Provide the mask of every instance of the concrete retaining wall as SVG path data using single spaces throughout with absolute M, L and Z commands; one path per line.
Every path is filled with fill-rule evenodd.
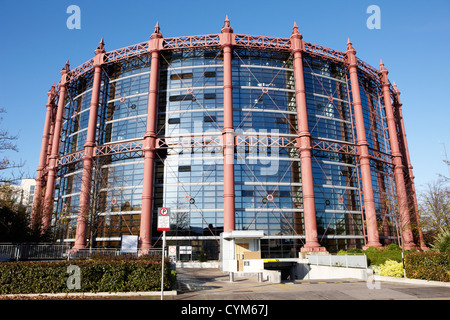
M 220 267 L 220 263 L 219 261 L 201 262 L 193 261 L 183 262 L 177 261 L 176 263 L 176 267 L 179 268 L 215 268 L 219 269 Z
M 348 278 L 364 280 L 368 280 L 368 273 L 371 273 L 371 270 L 358 268 L 353 268 L 335 267 L 315 265 L 310 265 L 302 263 L 298 263 L 296 273 L 297 279 L 301 280 L 324 279 L 341 279 Z
M 425 285 L 434 286 L 439 286 L 450 287 L 450 282 L 431 281 L 418 279 L 401 278 L 397 277 L 390 277 L 386 276 L 374 275 L 374 280 L 391 282 L 395 282 L 409 284 Z

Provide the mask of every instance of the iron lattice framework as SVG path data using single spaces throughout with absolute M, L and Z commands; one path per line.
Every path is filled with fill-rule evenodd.
M 270 50 L 290 53 L 291 43 L 289 38 L 247 35 L 235 34 L 235 46 L 246 49 L 261 50 Z M 162 50 L 176 50 L 202 48 L 220 48 L 220 34 L 210 34 L 212 35 L 188 36 L 180 37 L 164 38 Z M 111 51 L 105 53 L 104 60 L 104 64 L 110 64 L 137 57 L 148 54 L 149 50 L 149 41 L 140 43 Z M 341 63 L 345 62 L 345 52 L 343 52 L 305 41 L 305 52 L 313 56 Z M 74 81 L 85 74 L 93 70 L 94 66 L 94 59 L 92 58 L 74 69 L 68 72 L 67 77 L 68 82 Z M 378 78 L 378 70 L 358 58 L 358 67 L 371 77 Z
M 414 207 L 405 225 L 400 221 L 402 227 L 408 228 L 411 218 L 417 219 L 417 203 L 415 196 L 412 169 L 407 148 L 398 89 L 388 81 L 384 65 L 378 70 L 356 57 L 350 39 L 347 45 L 347 51 L 343 52 L 312 43 L 303 41 L 296 25 L 290 38 L 274 37 L 234 34 L 227 19 L 221 33 L 217 34 L 163 38 L 157 25 L 150 40 L 106 53 L 102 39 L 96 51 L 96 56 L 72 70 L 66 65 L 62 72 L 61 81 L 50 90 L 48 104 L 48 123 L 44 129 L 44 137 L 38 174 L 35 206 L 42 194 L 40 190 L 47 186 L 45 198 L 53 198 L 55 172 L 60 168 L 83 162 L 84 170 L 92 170 L 92 160 L 100 157 L 134 153 L 147 154 L 161 150 L 186 150 L 200 148 L 217 148 L 223 151 L 228 146 L 239 148 L 265 147 L 269 148 L 298 149 L 302 152 L 321 152 L 348 155 L 356 158 L 357 187 L 364 219 L 364 242 L 377 245 L 377 232 L 373 230 L 376 226 L 369 215 L 367 205 L 374 205 L 364 202 L 369 198 L 366 184 L 372 184 L 370 174 L 364 176 L 364 165 L 368 166 L 370 161 L 380 166 L 386 166 L 389 177 L 400 198 L 406 198 L 398 184 L 407 185 L 410 201 Z M 298 58 L 304 55 L 344 66 L 345 72 L 345 84 L 348 89 L 348 99 L 351 103 L 351 129 L 354 136 L 353 142 L 335 141 L 318 137 L 308 137 L 300 127 L 296 135 L 289 134 L 266 137 L 249 135 L 228 130 L 225 125 L 223 133 L 197 136 L 167 137 L 148 130 L 143 138 L 97 145 L 91 141 L 87 143 L 85 148 L 62 156 L 55 145 L 55 138 L 51 141 L 50 137 L 59 134 L 56 124 L 62 117 L 62 110 L 58 117 L 57 109 L 64 109 L 64 101 L 60 101 L 60 96 L 65 94 L 66 86 L 90 74 L 98 73 L 100 77 L 93 76 L 93 82 L 97 81 L 98 92 L 101 75 L 107 66 L 144 56 L 152 56 L 152 72 L 154 71 L 153 60 L 158 61 L 164 52 L 175 52 L 183 50 L 204 49 L 223 51 L 224 65 L 229 48 L 283 53 L 290 55 L 294 65 L 295 83 L 299 82 L 298 65 Z M 361 121 L 358 117 L 358 107 L 359 87 L 364 88 L 362 81 L 370 81 L 376 89 L 377 104 L 381 109 L 377 111 L 384 115 L 388 121 L 393 121 L 389 129 L 383 120 L 381 129 L 386 145 L 397 147 L 385 152 L 368 146 L 361 134 Z M 321 251 L 320 247 L 312 246 L 307 234 L 305 251 Z M 157 90 L 153 89 L 150 79 L 149 104 L 157 98 Z M 224 96 L 231 95 L 231 85 L 224 83 Z M 304 95 L 304 90 L 296 86 L 295 93 L 297 97 Z M 270 98 L 269 88 L 261 87 L 262 95 L 267 94 Z M 414 247 L 411 236 L 403 242 Z M 333 93 L 329 93 L 328 98 L 329 103 L 333 104 Z M 423 239 L 419 228 L 419 240 L 423 248 Z M 352 73 L 359 74 L 358 79 L 352 78 Z M 192 94 L 193 88 L 186 88 L 188 94 Z M 78 220 L 79 225 L 85 223 L 80 216 Z M 141 220 L 141 224 L 149 224 L 148 220 Z M 361 194 L 365 194 L 365 201 L 362 201 Z M 304 106 L 298 104 L 294 110 Z M 86 243 L 80 242 L 80 248 Z M 185 196 L 191 199 L 189 193 Z M 234 222 L 234 207 L 232 213 Z M 225 111 L 227 106 L 224 99 Z M 338 202 L 342 202 L 341 195 Z M 88 174 L 86 180 L 91 178 Z M 396 141 L 392 140 L 395 135 Z
M 291 53 L 290 38 L 286 38 L 262 36 L 235 34 L 235 47 L 256 50 L 270 50 Z M 180 37 L 164 38 L 162 50 L 176 50 L 202 48 L 220 48 L 220 34 L 212 34 L 210 35 L 188 36 Z M 104 64 L 111 64 L 148 54 L 149 50 L 149 41 L 110 51 L 105 53 L 104 58 Z M 311 43 L 305 41 L 305 52 L 312 56 L 330 60 L 339 63 L 345 63 L 345 52 L 340 51 L 328 48 L 324 46 Z M 96 147 L 95 155 L 111 155 L 117 153 L 125 153 L 135 151 L 142 147 L 142 141 L 134 141 L 130 142 L 118 143 Z M 357 146 L 348 144 L 336 143 L 318 139 L 314 139 L 312 147 L 318 150 L 345 153 L 354 155 L 357 154 Z M 67 75 L 67 82 L 73 82 L 84 75 L 92 71 L 94 67 L 94 59 L 90 59 L 74 69 L 69 71 Z M 65 165 L 82 160 L 84 153 L 84 149 L 71 154 L 65 155 L 58 159 L 58 165 Z M 358 68 L 365 73 L 369 77 L 379 80 L 379 71 L 358 58 Z M 390 154 L 385 154 L 372 150 L 372 156 L 374 160 L 380 160 L 392 165 Z M 286 146 L 296 147 L 293 138 L 285 137 L 280 137 L 278 143 L 280 147 Z M 170 144 L 173 147 L 188 147 L 184 141 L 181 146 L 177 143 L 169 144 L 162 142 L 165 139 L 160 139 L 160 143 L 157 144 L 157 148 L 168 148 Z M 194 139 L 191 143 L 191 147 L 199 147 L 205 145 Z M 236 138 L 236 144 L 245 143 L 249 137 Z M 222 145 L 221 137 L 217 137 L 220 138 L 215 141 L 218 147 Z M 59 82 L 56 88 L 55 97 L 57 97 L 59 90 Z M 392 92 L 395 92 L 392 86 Z

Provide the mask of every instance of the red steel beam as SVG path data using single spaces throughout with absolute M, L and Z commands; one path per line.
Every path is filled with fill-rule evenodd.
M 390 143 L 394 166 L 394 176 L 397 194 L 400 219 L 400 223 L 403 239 L 403 244 L 404 249 L 408 250 L 416 247 L 413 236 L 411 226 L 405 182 L 403 172 L 402 156 L 400 150 L 397 135 L 397 125 L 394 117 L 393 108 L 390 91 L 390 84 L 387 75 L 388 75 L 388 71 L 382 62 L 380 62 L 380 73 L 382 85 L 382 90 L 387 121 Z
M 419 210 L 415 188 L 413 169 L 410 158 L 405 127 L 403 118 L 402 109 L 402 104 L 400 98 L 400 91 L 397 87 L 395 83 L 393 85 L 394 92 L 396 99 L 396 107 L 398 110 L 398 115 L 400 124 L 399 126 L 403 140 L 405 156 L 409 174 L 409 180 L 412 194 L 413 210 L 415 213 L 416 222 L 418 226 L 419 242 L 420 249 L 425 250 L 430 250 L 425 244 L 422 231 L 420 227 L 420 221 Z
M 375 201 L 373 191 L 368 144 L 366 137 L 366 131 L 365 127 L 358 79 L 357 68 L 356 52 L 349 38 L 347 45 L 347 49 L 346 56 L 349 70 L 355 121 L 357 136 L 358 154 L 359 158 L 362 182 L 364 198 L 365 213 L 367 224 L 367 233 L 368 241 L 365 247 L 380 247 L 382 246 L 379 240 L 379 236 L 376 216 Z
M 87 225 L 90 209 L 90 199 L 91 185 L 95 145 L 95 140 L 97 128 L 97 121 L 102 75 L 102 68 L 105 53 L 103 39 L 102 39 L 98 47 L 95 51 L 94 64 L 94 75 L 89 114 L 88 127 L 86 141 L 84 147 L 83 166 L 78 215 L 77 220 L 75 243 L 73 248 L 76 250 L 86 248 Z
M 69 62 L 68 60 L 61 72 L 61 80 L 59 84 L 59 91 L 58 106 L 55 120 L 51 153 L 49 159 L 48 172 L 43 209 L 42 226 L 45 232 L 50 226 L 51 218 L 53 211 L 54 194 L 56 178 L 57 161 L 59 153 L 60 142 L 62 123 L 65 106 L 66 91 L 67 83 L 67 75 L 69 72 Z
M 302 40 L 302 36 L 299 32 L 295 23 L 291 37 L 291 48 L 293 55 L 294 76 L 297 111 L 297 118 L 299 137 L 298 144 L 300 155 L 301 169 L 302 189 L 304 213 L 305 235 L 305 243 L 301 250 L 303 252 L 325 252 L 326 248 L 321 246 L 318 240 L 318 236 L 315 204 L 314 185 L 311 158 L 311 137 L 308 125 L 308 114 L 307 109 L 305 85 L 303 69 L 303 62 L 302 54 L 304 50 L 304 44 Z
M 139 250 L 141 254 L 146 254 L 152 246 L 152 226 L 154 175 L 154 167 L 156 151 L 156 127 L 159 79 L 160 51 L 163 39 L 158 23 L 157 23 L 148 46 L 151 56 L 151 66 L 149 88 L 148 98 L 147 125 L 143 143 L 144 161 L 144 170 L 142 196 L 142 208 L 140 224 L 140 235 Z
M 190 136 L 171 137 L 157 136 L 155 143 L 155 149 L 178 149 L 176 148 L 188 149 L 206 147 L 223 147 L 223 137 L 220 135 L 212 135 Z M 259 146 L 285 148 L 298 148 L 299 138 L 279 135 L 275 136 L 257 136 L 241 134 L 235 134 L 235 146 L 255 147 Z M 142 151 L 144 142 L 143 138 L 130 141 L 110 143 L 102 145 L 96 146 L 93 153 L 94 157 L 104 156 L 131 152 Z M 357 145 L 350 143 L 334 142 L 317 138 L 311 138 L 311 145 L 313 150 L 354 155 L 358 155 L 358 149 Z M 85 149 L 60 157 L 57 161 L 57 166 L 63 166 L 83 160 Z M 392 165 L 391 155 L 369 148 L 368 147 L 370 159 L 383 162 L 389 165 Z
M 36 222 L 35 218 L 36 218 L 37 211 L 42 205 L 43 197 L 42 193 L 44 184 L 44 170 L 47 164 L 47 162 L 49 143 L 53 110 L 55 106 L 53 101 L 56 95 L 55 90 L 55 86 L 54 83 L 48 93 L 48 100 L 46 106 L 47 109 L 46 114 L 44 127 L 40 154 L 39 163 L 37 170 L 37 176 L 36 181 L 35 192 L 33 202 L 33 208 L 30 221 L 30 225 L 33 226 Z
M 291 38 L 271 37 L 265 36 L 238 34 L 234 34 L 234 46 L 239 47 L 258 50 L 272 50 L 290 53 Z M 175 50 L 214 47 L 221 48 L 220 40 L 221 34 L 211 34 L 207 35 L 199 35 L 165 38 L 160 50 Z M 148 41 L 144 42 L 111 51 L 105 53 L 105 64 L 113 63 L 141 55 L 148 54 Z M 314 56 L 328 59 L 339 63 L 343 63 L 345 59 L 345 52 L 333 49 L 320 45 L 304 41 L 304 52 Z M 94 68 L 94 59 L 91 59 L 69 72 L 68 79 L 69 82 L 74 81 Z M 378 78 L 377 70 L 363 61 L 357 58 L 357 63 L 359 68 L 373 77 Z M 57 91 L 59 90 L 59 86 L 57 86 Z
M 220 42 L 223 52 L 224 59 L 223 62 L 224 75 L 223 79 L 224 111 L 223 145 L 224 161 L 224 191 L 223 195 L 224 201 L 224 232 L 229 232 L 235 230 L 235 212 L 234 157 L 235 135 L 233 124 L 233 108 L 232 85 L 232 47 L 235 43 L 235 38 L 227 16 L 225 20 L 224 27 L 221 29 Z

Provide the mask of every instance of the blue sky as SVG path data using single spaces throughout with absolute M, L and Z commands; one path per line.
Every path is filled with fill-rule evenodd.
M 0 0 L 0 107 L 7 110 L 0 127 L 20 136 L 17 143 L 20 152 L 6 153 L 11 159 L 25 161 L 24 171 L 28 175 L 34 177 L 38 163 L 48 90 L 53 82 L 59 82 L 59 73 L 68 58 L 72 69 L 91 58 L 99 41 L 103 37 L 108 51 L 148 40 L 157 20 L 165 37 L 219 33 L 227 13 L 235 33 L 289 37 L 295 20 L 305 40 L 339 50 L 345 51 L 348 36 L 357 50 L 357 56 L 378 69 L 380 57 L 389 71 L 389 79 L 396 82 L 402 93 L 403 110 L 410 152 L 418 190 L 422 189 L 425 184 L 438 178 L 438 173 L 450 175 L 443 162 L 444 144 L 450 159 L 450 58 L 450 0 L 412 1 L 356 0 L 286 1 L 253 1 L 197 1 L 193 0 L 151 1 L 136 0 L 120 1 L 88 1 L 70 0 L 10 1 Z M 81 8 L 81 30 L 69 30 L 65 23 L 69 16 L 66 12 L 67 7 L 73 4 Z M 381 30 L 367 29 L 366 22 L 370 15 L 366 13 L 367 6 L 375 4 L 381 8 Z

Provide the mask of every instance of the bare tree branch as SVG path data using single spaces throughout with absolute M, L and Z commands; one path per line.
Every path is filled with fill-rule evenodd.
M 17 163 L 11 160 L 7 156 L 3 156 L 0 160 L 0 182 L 5 183 L 12 183 L 20 179 L 23 174 L 19 174 L 19 177 L 16 177 L 12 171 L 9 177 L 6 176 L 5 171 L 6 170 L 21 168 L 25 165 L 23 161 Z M 6 129 L 0 128 L 0 153 L 7 151 L 11 151 L 18 152 L 17 146 L 14 142 L 18 139 L 18 135 L 11 135 Z M 0 113 L 6 113 L 5 108 L 0 108 Z M 4 118 L 0 117 L 0 125 L 3 119 Z

